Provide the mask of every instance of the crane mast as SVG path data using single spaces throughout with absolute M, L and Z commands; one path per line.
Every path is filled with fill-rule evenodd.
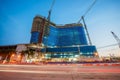
M 83 15 L 82 17 L 83 23 L 86 31 L 87 37 L 88 35 L 89 44 L 92 45 L 92 44 L 89 34 L 85 21 Z
M 97 0 L 94 0 L 94 1 L 88 8 L 86 12 L 85 12 L 77 23 L 80 23 L 82 19 L 84 25 L 87 36 L 88 40 L 90 45 L 92 45 L 92 40 L 91 42 L 90 36 L 88 31 L 87 26 L 85 22 L 85 19 L 84 19 L 86 15 L 92 8 L 95 4 Z
M 48 36 L 49 35 L 49 31 L 50 21 L 52 9 L 54 5 L 55 1 L 56 0 L 53 0 L 53 1 L 48 12 L 47 20 L 47 24 L 46 26 L 44 22 L 44 26 L 42 39 L 44 36 Z
M 49 22 L 50 20 L 52 9 L 55 3 L 55 0 L 53 0 L 53 1 L 49 10 L 47 19 L 48 19 Z
M 116 40 L 119 46 L 120 49 L 120 40 L 117 35 L 113 32 L 111 30 L 111 32 L 113 36 Z

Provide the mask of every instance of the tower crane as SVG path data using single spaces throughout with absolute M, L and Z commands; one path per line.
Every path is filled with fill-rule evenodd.
M 113 32 L 111 30 L 111 32 L 113 36 L 116 40 L 119 46 L 120 49 L 120 40 L 117 35 Z
M 84 18 L 86 15 L 92 8 L 95 4 L 97 0 L 93 0 L 95 1 L 88 7 L 88 9 L 82 16 L 78 22 L 79 24 L 82 19 L 86 32 L 86 33 L 88 37 L 89 44 L 92 45 L 92 41 L 91 41 L 87 27 L 86 22 L 85 24 L 85 19 Z
M 45 37 L 49 35 L 49 31 L 50 21 L 51 14 L 53 6 L 54 6 L 55 0 L 53 0 L 49 10 L 48 12 L 47 21 L 48 21 L 46 26 L 45 19 L 42 20 L 44 20 L 43 23 L 44 21 L 43 26 L 43 30 L 42 33 L 43 31 L 42 36 L 42 40 L 44 36 Z M 46 46 L 44 44 L 45 50 L 46 53 Z M 47 43 L 47 38 L 46 41 Z
M 55 0 L 53 0 L 52 4 L 49 10 L 47 19 L 48 19 L 49 22 L 50 20 L 52 9 L 55 3 Z
M 47 24 L 44 28 L 44 34 L 42 35 L 47 36 L 48 36 L 49 32 L 50 19 L 53 6 L 54 6 L 55 0 L 53 0 L 53 1 L 48 12 L 47 20 L 48 20 Z

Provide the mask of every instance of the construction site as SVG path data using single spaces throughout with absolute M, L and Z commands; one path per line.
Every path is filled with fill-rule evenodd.
M 100 58 L 99 54 L 95 45 L 93 45 L 89 35 L 89 31 L 88 31 L 86 23 L 84 18 L 85 16 L 92 8 L 96 2 L 96 0 L 93 2 L 85 13 L 84 15 L 82 15 L 79 21 L 75 23 L 72 23 L 60 25 L 53 22 L 52 22 L 50 18 L 51 18 L 52 8 L 54 7 L 55 1 L 56 0 L 53 0 L 52 4 L 48 12 L 48 14 L 47 18 L 44 16 L 38 15 L 33 18 L 32 28 L 31 31 L 31 35 L 30 44 L 25 44 L 15 45 L 14 49 L 11 50 L 15 50 L 11 53 L 4 55 L 4 59 L 8 59 L 11 63 L 12 61 L 25 62 L 62 62 L 89 62 L 102 61 L 104 60 Z M 120 48 L 120 40 L 114 32 L 111 32 L 113 36 L 116 40 Z M 110 58 L 103 58 L 106 59 L 109 61 L 112 59 Z M 2 47 L 3 49 L 5 48 L 3 47 Z M 112 57 L 114 56 L 112 55 L 111 55 Z M 109 46 L 111 46 L 110 44 Z
M 80 23 L 78 24 L 74 23 L 62 25 L 56 25 L 55 23 L 49 22 L 49 24 L 47 20 L 40 16 L 36 16 L 33 21 L 33 24 L 31 34 L 31 39 L 30 43 L 34 45 L 36 45 L 36 47 L 32 47 L 31 45 L 31 49 L 35 50 L 36 52 L 36 49 L 44 54 L 44 58 L 47 60 L 56 61 L 79 61 L 77 60 L 81 57 L 98 57 L 98 54 L 95 46 L 93 45 L 89 45 L 89 44 L 86 37 L 83 25 Z M 40 45 L 40 49 L 39 47 Z

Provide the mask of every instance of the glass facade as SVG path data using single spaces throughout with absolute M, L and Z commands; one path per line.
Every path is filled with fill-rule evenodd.
M 34 31 L 33 33 L 32 31 L 30 43 L 38 43 L 40 32 Z
M 76 58 L 82 56 L 91 56 L 93 57 L 95 52 L 97 52 L 96 47 L 94 46 L 89 46 L 87 40 L 84 30 L 85 29 L 81 26 L 77 26 L 67 27 L 59 28 L 51 26 L 49 28 L 50 32 L 49 30 L 49 34 L 48 36 L 44 36 L 43 41 L 43 43 L 46 47 L 47 45 L 47 48 L 40 51 L 45 52 L 46 52 L 46 56 L 45 54 L 46 59 L 49 58 Z
M 46 32 L 44 32 L 44 35 L 42 39 L 42 44 L 44 44 L 45 48 L 40 49 L 40 52 L 44 53 L 45 60 L 46 59 L 59 58 L 59 59 L 63 58 L 67 59 L 72 58 L 79 58 L 81 56 L 86 56 L 93 57 L 95 52 L 97 52 L 96 47 L 92 45 L 88 45 L 88 44 L 85 32 L 83 26 L 82 28 L 82 24 L 81 26 L 75 25 L 69 26 L 65 25 L 61 27 L 55 26 L 56 27 L 52 26 L 47 27 L 49 28 L 49 30 L 47 34 L 49 35 L 45 35 Z M 39 39 L 39 36 L 41 33 L 37 31 L 33 31 L 35 32 L 32 32 L 31 39 L 31 43 L 38 43 Z
M 83 25 L 81 23 L 79 24 L 74 23 L 70 24 L 61 25 L 57 25 L 53 23 L 48 21 L 48 20 L 41 16 L 36 16 L 33 20 L 32 28 L 31 33 L 31 38 L 30 43 L 34 43 L 32 44 L 36 46 L 33 46 L 30 48 L 34 50 L 34 52 L 38 51 L 40 52 L 42 56 L 41 60 L 43 59 L 47 60 L 60 61 L 68 61 L 79 60 L 79 58 L 84 57 L 94 57 L 96 52 L 97 52 L 96 47 L 93 45 L 89 45 L 87 39 L 84 29 Z
M 66 58 L 72 58 L 82 56 L 94 56 L 94 53 L 98 52 L 97 51 L 95 46 L 91 46 L 85 45 L 87 46 L 73 47 L 66 47 L 52 48 L 46 48 L 46 50 L 44 49 L 40 50 L 43 52 L 46 51 L 48 53 L 49 57 L 53 58 L 57 57 L 55 58 L 61 58 L 59 57 Z M 51 53 L 51 54 L 50 55 L 50 53 Z
M 50 29 L 49 34 L 46 38 L 46 35 L 43 39 L 44 43 L 43 41 L 44 45 L 49 46 L 65 46 L 80 45 L 87 45 L 87 40 L 85 35 L 84 28 L 81 26 L 76 26 L 64 28 L 58 28 L 50 26 Z

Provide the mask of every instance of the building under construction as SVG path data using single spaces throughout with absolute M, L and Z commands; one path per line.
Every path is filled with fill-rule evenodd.
M 81 23 L 77 24 L 75 23 L 71 24 L 59 25 L 54 24 L 56 23 L 51 22 L 43 17 L 41 16 L 36 16 L 33 20 L 32 28 L 31 33 L 31 38 L 30 42 L 31 44 L 35 44 L 37 46 L 33 48 L 35 49 L 33 50 L 36 50 L 40 52 L 44 55 L 44 59 L 53 60 L 58 60 L 56 61 L 62 60 L 66 60 L 64 59 L 71 61 L 79 59 L 81 57 L 93 57 L 98 56 L 96 48 L 94 45 L 89 45 L 87 39 L 86 33 L 85 33 L 83 25 Z

